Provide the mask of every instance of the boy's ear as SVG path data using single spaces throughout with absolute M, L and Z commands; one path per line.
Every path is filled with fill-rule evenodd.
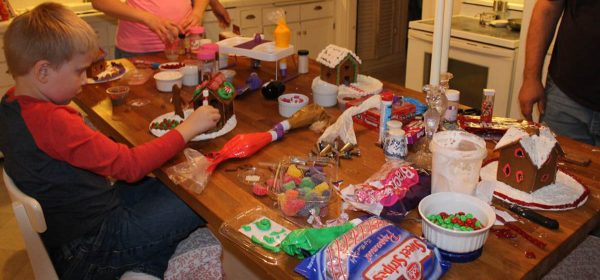
M 47 83 L 48 81 L 49 76 L 51 68 L 49 61 L 45 60 L 41 60 L 37 62 L 36 62 L 33 68 L 34 73 L 33 73 L 36 80 L 41 83 Z

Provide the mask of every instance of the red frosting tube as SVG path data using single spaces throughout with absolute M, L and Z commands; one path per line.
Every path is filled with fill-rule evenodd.
M 218 164 L 226 159 L 235 158 L 242 158 L 250 156 L 271 142 L 277 139 L 277 134 L 273 131 L 256 133 L 242 134 L 236 135 L 225 144 L 222 149 L 217 152 L 213 152 L 208 155 L 208 157 L 211 162 L 210 166 L 207 169 L 208 172 L 212 173 Z

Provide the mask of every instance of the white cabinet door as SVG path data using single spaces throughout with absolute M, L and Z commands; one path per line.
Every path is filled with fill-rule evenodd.
M 216 16 L 209 9 L 205 12 L 203 20 L 203 25 L 205 28 L 206 38 L 210 39 L 214 42 L 217 42 L 219 39 L 219 33 L 225 31 L 231 31 L 233 25 L 239 25 L 240 21 L 239 16 L 239 10 L 236 8 L 226 8 L 227 11 L 231 19 L 231 23 L 230 27 L 226 28 L 221 27 Z
M 301 22 L 301 33 L 298 46 L 299 45 L 298 49 L 307 49 L 309 52 L 309 57 L 313 59 L 317 57 L 318 53 L 328 45 L 335 42 L 334 34 L 334 30 L 333 26 L 334 22 L 333 18 L 326 18 L 324 19 L 313 20 L 305 21 Z

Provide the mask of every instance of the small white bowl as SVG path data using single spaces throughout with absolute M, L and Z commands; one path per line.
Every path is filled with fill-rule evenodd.
M 284 94 L 278 97 L 279 111 L 280 115 L 284 117 L 289 117 L 299 110 L 307 104 L 309 99 L 306 95 L 295 93 L 291 93 L 287 94 Z
M 490 229 L 495 221 L 495 213 L 492 207 L 475 197 L 466 194 L 451 192 L 440 192 L 429 195 L 420 201 L 418 208 L 422 221 L 422 229 L 424 237 L 439 248 L 448 252 L 455 253 L 467 253 L 475 251 L 483 247 L 488 235 Z M 472 231 L 457 231 L 444 228 L 428 220 L 427 216 L 433 214 L 438 214 L 443 211 L 451 215 L 458 212 L 471 213 L 485 226 L 481 229 Z
M 322 81 L 320 77 L 316 77 L 312 83 L 312 87 L 314 102 L 318 105 L 324 107 L 330 107 L 336 105 L 337 99 L 338 87 L 332 84 Z
M 172 92 L 173 85 L 178 85 L 181 89 L 182 85 L 182 81 L 183 75 L 180 71 L 164 71 L 154 74 L 154 78 L 156 81 L 156 86 L 159 91 L 164 92 Z

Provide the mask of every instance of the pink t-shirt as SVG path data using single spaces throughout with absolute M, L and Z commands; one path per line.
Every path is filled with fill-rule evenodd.
M 119 20 L 116 39 L 116 46 L 120 49 L 129 52 L 140 53 L 164 51 L 165 46 L 156 33 L 152 32 L 145 24 L 123 20 Z M 183 19 L 186 14 L 192 10 L 191 0 L 128 0 L 127 4 L 131 6 L 151 13 L 170 20 L 175 23 L 179 23 Z

